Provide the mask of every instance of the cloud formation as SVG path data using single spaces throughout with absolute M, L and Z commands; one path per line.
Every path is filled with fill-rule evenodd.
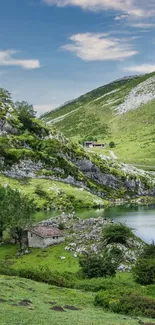
M 103 10 L 113 10 L 123 12 L 123 14 L 126 14 L 137 17 L 149 17 L 154 15 L 155 9 L 155 1 L 153 0 L 101 0 L 42 0 L 48 5 L 55 5 L 59 7 L 70 6 L 76 6 L 80 7 L 85 10 L 92 10 L 96 11 Z
M 35 110 L 37 111 L 37 116 L 41 116 L 39 115 L 46 113 L 44 112 L 52 111 L 54 108 L 55 107 L 51 104 L 47 104 L 43 105 L 37 104 L 39 105 L 33 105 Z
M 85 61 L 92 61 L 117 60 L 121 60 L 135 55 L 139 53 L 138 52 L 132 48 L 131 42 L 126 39 L 113 38 L 108 37 L 108 34 L 90 33 L 80 33 L 82 34 L 77 34 L 73 35 L 69 38 L 72 43 L 62 46 L 62 49 L 73 53 L 78 57 Z
M 35 69 L 40 67 L 40 63 L 39 60 L 23 59 L 16 59 L 12 56 L 18 52 L 14 50 L 7 50 L 5 51 L 0 51 L 0 66 L 17 66 L 21 67 L 25 69 Z
M 143 73 L 150 73 L 155 71 L 155 65 L 149 64 L 140 64 L 142 65 L 131 66 L 123 69 L 126 71 L 132 72 Z

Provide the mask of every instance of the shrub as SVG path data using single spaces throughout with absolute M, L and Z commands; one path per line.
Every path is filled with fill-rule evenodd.
M 105 240 L 107 245 L 113 243 L 127 244 L 129 239 L 135 236 L 134 235 L 132 232 L 132 229 L 123 224 L 119 223 L 118 224 L 114 224 L 108 225 L 104 228 L 103 233 L 103 240 Z
M 37 185 L 35 189 L 35 194 L 36 194 L 41 197 L 44 198 L 48 199 L 49 198 L 48 193 L 40 186 L 42 185 Z
M 120 291 L 118 290 L 114 292 L 107 292 L 109 291 L 104 292 L 102 291 L 97 294 L 95 298 L 95 302 L 94 302 L 96 306 L 101 306 L 106 310 L 108 310 L 112 312 L 134 316 L 143 316 L 148 317 L 155 318 L 155 299 L 145 296 L 140 295 L 138 292 L 132 292 L 132 291 L 128 289 L 128 290 L 124 289 L 126 290 Z
M 143 251 L 141 255 L 141 259 L 142 258 L 152 259 L 155 258 L 155 244 L 153 241 L 151 245 L 147 245 L 145 246 Z
M 96 255 L 90 255 L 84 256 L 79 259 L 79 261 L 82 271 L 83 275 L 88 278 L 102 277 L 106 277 L 111 276 L 111 277 L 115 276 L 118 264 L 114 262 L 112 262 L 112 259 L 110 255 L 107 254 L 102 256 Z
M 136 282 L 141 284 L 146 285 L 155 284 L 155 259 L 141 258 L 140 257 L 137 261 L 135 266 L 132 271 L 133 271 L 133 275 Z
M 111 148 L 114 148 L 115 146 L 115 144 L 112 140 L 109 144 L 110 149 Z
M 60 222 L 58 226 L 59 230 L 64 230 L 65 228 L 65 227 L 64 223 Z

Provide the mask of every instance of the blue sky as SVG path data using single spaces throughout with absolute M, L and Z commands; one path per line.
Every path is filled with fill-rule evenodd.
M 155 0 L 149 0 L 37 0 L 0 0 L 0 87 L 4 87 L 11 92 L 14 100 L 25 100 L 34 105 L 39 114 L 56 107 L 68 100 L 72 99 L 90 90 L 116 79 L 127 75 L 150 72 L 155 70 Z

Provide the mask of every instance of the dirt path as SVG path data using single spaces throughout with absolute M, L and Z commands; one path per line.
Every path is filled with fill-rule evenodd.
M 117 159 L 117 157 L 114 153 L 113 151 L 109 150 L 110 154 L 113 159 Z

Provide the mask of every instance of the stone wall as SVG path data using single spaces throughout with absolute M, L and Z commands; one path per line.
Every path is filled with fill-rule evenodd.
M 45 248 L 52 245 L 62 243 L 64 241 L 64 237 L 59 237 L 55 236 L 51 237 L 43 238 L 31 232 L 28 232 L 28 245 L 29 247 L 40 248 Z

